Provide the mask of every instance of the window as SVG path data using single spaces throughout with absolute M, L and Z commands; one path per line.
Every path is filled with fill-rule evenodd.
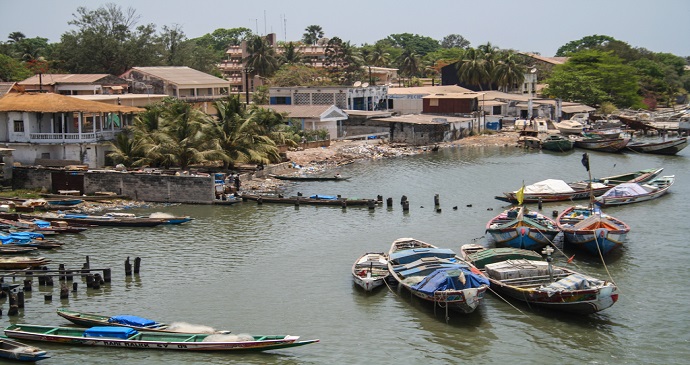
M 501 113 L 501 106 L 493 106 L 492 109 L 492 115 L 500 115 Z
M 25 131 L 24 126 L 24 121 L 22 120 L 15 120 L 14 123 L 14 132 L 23 132 Z
M 429 99 L 429 106 L 439 106 L 439 99 L 433 98 L 431 99 Z

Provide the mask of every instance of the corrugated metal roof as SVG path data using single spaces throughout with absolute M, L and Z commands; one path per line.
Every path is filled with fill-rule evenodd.
M 299 118 L 306 118 L 317 119 L 326 111 L 332 106 L 330 105 L 266 105 L 260 107 L 272 110 L 279 113 L 286 113 L 288 117 Z
M 574 105 L 570 106 L 564 106 L 561 108 L 563 112 L 567 113 L 588 112 L 596 110 L 595 108 L 587 106 L 588 105 Z
M 0 82 L 0 97 L 10 92 L 15 84 L 15 82 Z
M 52 93 L 9 93 L 0 98 L 0 112 L 26 112 L 47 113 L 76 112 L 99 113 L 115 112 L 132 113 L 141 112 L 145 110 L 141 108 L 114 105 L 100 102 L 90 101 Z
M 459 93 L 437 94 L 432 94 L 422 97 L 422 99 L 469 99 L 480 98 L 484 93 L 468 92 L 466 93 Z
M 230 82 L 203 72 L 184 66 L 170 66 L 166 67 L 134 67 L 133 70 L 144 73 L 180 86 L 181 85 L 191 86 L 204 85 L 214 85 L 220 87 L 229 87 Z
M 82 83 L 86 84 L 95 83 L 104 78 L 110 76 L 107 74 L 41 74 L 39 80 L 39 75 L 35 75 L 18 83 L 20 85 L 36 85 L 40 84 L 47 85 L 53 85 L 57 83 L 75 83 L 77 84 Z
M 472 90 L 468 89 L 455 85 L 445 85 L 441 86 L 436 86 L 414 87 L 408 87 L 404 88 L 398 87 L 389 87 L 388 94 L 399 95 L 431 94 L 452 93 L 456 93 L 473 92 Z

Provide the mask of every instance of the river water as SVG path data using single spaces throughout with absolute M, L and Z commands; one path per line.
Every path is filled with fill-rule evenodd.
M 230 206 L 173 205 L 151 207 L 140 212 L 158 211 L 195 217 L 195 221 L 179 226 L 147 228 L 97 228 L 80 235 L 59 237 L 67 244 L 60 249 L 40 253 L 53 261 L 51 269 L 64 262 L 68 268 L 80 268 L 88 254 L 92 268 L 112 267 L 113 282 L 98 290 L 86 289 L 84 281 L 67 300 L 59 300 L 58 289 L 34 285 L 34 291 L 26 295 L 26 308 L 17 317 L 0 316 L 3 327 L 16 322 L 51 325 L 69 324 L 54 313 L 58 307 L 110 315 L 133 314 L 166 322 L 183 321 L 250 334 L 291 334 L 322 341 L 303 347 L 258 353 L 194 353 L 112 349 L 33 343 L 51 352 L 53 358 L 41 364 L 193 364 L 399 364 L 516 363 L 662 364 L 687 363 L 690 325 L 688 284 L 688 229 L 684 222 L 690 191 L 687 149 L 676 156 L 589 153 L 593 176 L 607 176 L 646 168 L 665 167 L 664 175 L 677 175 L 671 193 L 657 200 L 605 210 L 633 227 L 625 247 L 602 262 L 597 258 L 576 252 L 574 262 L 581 271 L 603 278 L 612 277 L 621 290 L 620 299 L 613 307 L 590 316 L 576 316 L 535 309 L 488 294 L 476 312 L 469 315 L 451 313 L 448 322 L 443 311 L 385 288 L 366 294 L 353 285 L 349 271 L 354 260 L 366 251 L 386 252 L 393 240 L 408 236 L 457 251 L 462 244 L 474 242 L 490 244 L 483 236 L 486 222 L 507 205 L 493 196 L 548 177 L 572 181 L 588 178 L 578 150 L 562 154 L 523 150 L 512 147 L 456 147 L 421 155 L 353 163 L 339 169 L 340 174 L 353 177 L 349 181 L 301 183 L 290 185 L 286 194 L 329 194 L 365 198 L 393 198 L 393 207 L 380 206 L 373 210 L 362 207 L 322 207 L 241 203 Z M 124 276 L 124 259 L 142 258 L 141 274 L 130 278 Z M 570 204 L 544 204 L 543 212 L 560 211 Z M 399 203 L 403 194 L 410 200 L 410 211 L 404 214 Z M 440 194 L 441 212 L 434 208 L 434 194 Z M 43 299 L 47 292 L 55 294 L 51 303 Z

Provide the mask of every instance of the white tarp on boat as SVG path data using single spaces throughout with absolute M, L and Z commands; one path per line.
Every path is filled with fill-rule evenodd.
M 552 179 L 548 179 L 529 185 L 525 186 L 524 193 L 527 194 L 534 194 L 557 193 L 570 193 L 575 191 L 563 180 Z
M 612 197 L 635 196 L 649 193 L 643 187 L 636 183 L 623 183 L 616 186 L 607 191 L 603 196 Z

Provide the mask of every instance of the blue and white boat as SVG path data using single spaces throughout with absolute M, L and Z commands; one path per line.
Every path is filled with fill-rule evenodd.
M 405 288 L 417 297 L 446 309 L 450 309 L 465 313 L 471 313 L 476 309 L 489 286 L 489 280 L 476 268 L 462 259 L 453 251 L 449 249 L 439 248 L 427 243 L 411 238 L 402 238 L 393 242 L 389 251 L 388 271 L 401 287 Z
M 523 206 L 516 206 L 504 211 L 490 220 L 486 226 L 486 231 L 495 242 L 496 246 L 504 246 L 523 249 L 534 250 L 540 250 L 548 245 L 552 245 L 556 236 L 560 231 L 555 221 L 539 212 L 529 211 Z
M 622 221 L 614 217 L 604 213 L 597 207 L 572 206 L 563 211 L 557 218 L 556 222 L 559 228 L 563 231 L 565 244 L 583 249 L 594 255 L 604 255 L 617 248 L 623 245 L 631 228 Z

